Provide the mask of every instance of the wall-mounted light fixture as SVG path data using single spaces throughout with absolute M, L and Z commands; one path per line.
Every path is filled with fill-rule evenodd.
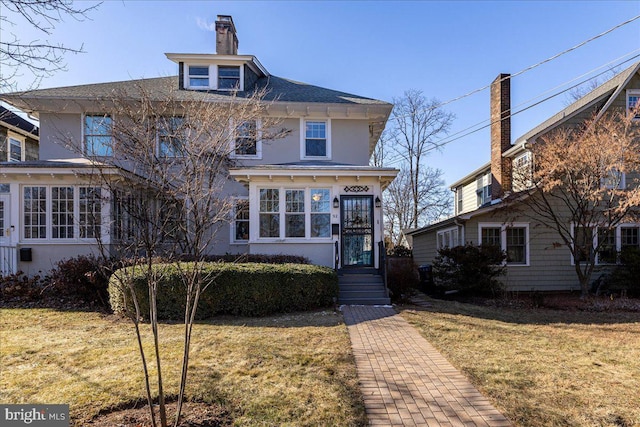
M 377 195 L 374 202 L 376 208 L 380 208 L 381 206 L 381 200 Z
M 340 204 L 339 199 L 336 197 L 334 197 L 333 202 L 333 207 L 335 208 L 339 208 Z

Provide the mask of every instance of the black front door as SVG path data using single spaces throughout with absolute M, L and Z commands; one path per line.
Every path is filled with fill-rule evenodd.
M 372 196 L 341 196 L 341 227 L 342 267 L 373 267 L 373 200 Z

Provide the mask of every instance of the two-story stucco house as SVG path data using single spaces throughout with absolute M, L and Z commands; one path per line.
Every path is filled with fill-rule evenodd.
M 3 226 L 12 231 L 0 237 L 2 272 L 22 270 L 30 274 L 48 270 L 60 259 L 95 251 L 97 242 L 91 233 L 100 233 L 102 242 L 110 242 L 113 208 L 103 201 L 93 199 L 82 176 L 91 171 L 91 155 L 110 156 L 109 152 L 98 152 L 100 139 L 109 127 L 100 125 L 116 119 L 109 111 L 101 111 L 95 100 L 117 91 L 124 92 L 141 82 L 151 91 L 168 83 L 183 92 L 196 91 L 208 101 L 222 103 L 258 88 L 266 88 L 267 114 L 280 119 L 288 134 L 275 144 L 263 144 L 259 138 L 237 147 L 225 191 L 236 199 L 237 209 L 228 227 L 218 233 L 219 238 L 213 250 L 217 253 L 293 254 L 307 257 L 315 264 L 347 269 L 351 267 L 378 267 L 379 243 L 383 241 L 382 192 L 397 174 L 396 169 L 369 167 L 369 158 L 393 107 L 386 102 L 315 86 L 271 75 L 255 56 L 238 54 L 238 38 L 231 16 L 219 16 L 216 25 L 216 54 L 166 53 L 167 59 L 177 64 L 178 76 L 47 89 L 2 95 L 4 100 L 37 117 L 40 122 L 40 160 L 17 163 L 0 162 L 0 198 Z M 101 213 L 101 224 L 87 224 L 86 209 Z M 84 150 L 81 158 L 69 143 Z
M 500 74 L 491 85 L 491 161 L 452 184 L 455 212 L 454 216 L 441 222 L 406 232 L 412 241 L 415 259 L 418 264 L 432 264 L 440 248 L 468 244 L 496 244 L 507 253 L 507 273 L 502 279 L 509 291 L 542 291 L 579 290 L 580 286 L 571 252 L 562 242 L 556 231 L 542 220 L 536 220 L 534 215 L 518 215 L 513 203 L 507 203 L 523 190 L 524 180 L 514 178 L 522 171 L 530 170 L 535 161 L 529 148 L 540 138 L 559 127 L 580 125 L 593 116 L 614 109 L 630 111 L 637 106 L 640 98 L 640 63 L 636 63 L 517 139 L 512 145 L 510 117 L 510 75 Z M 627 246 L 640 247 L 640 223 L 625 222 L 617 226 L 611 238 L 611 250 L 619 251 Z M 611 262 L 598 255 L 596 268 L 600 269 Z M 637 185 L 637 178 L 627 177 L 626 185 Z M 593 232 L 594 249 L 597 245 L 598 232 Z

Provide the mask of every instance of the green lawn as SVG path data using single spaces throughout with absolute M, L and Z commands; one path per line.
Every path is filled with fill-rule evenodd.
M 518 426 L 640 426 L 640 312 L 602 313 L 537 309 L 513 309 L 478 306 L 453 302 L 430 300 L 431 307 L 423 308 L 406 306 L 402 307 L 402 316 L 415 326 L 454 365 L 463 372 L 481 392 L 489 397 L 497 407 Z
M 220 403 L 231 415 L 237 426 L 268 425 L 307 425 L 350 426 L 367 425 L 359 389 L 348 334 L 340 316 L 330 310 L 253 319 L 245 318 L 223 318 L 197 325 L 194 331 L 190 374 L 186 392 L 191 400 Z M 143 382 L 133 327 L 129 321 L 95 313 L 54 311 L 41 309 L 1 309 L 0 317 L 0 403 L 68 403 L 74 424 L 81 425 L 103 410 L 144 399 Z M 163 324 L 160 329 L 166 392 L 177 395 L 181 351 L 182 325 Z

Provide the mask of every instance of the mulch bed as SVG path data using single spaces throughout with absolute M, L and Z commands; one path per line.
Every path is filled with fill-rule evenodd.
M 229 412 L 222 406 L 215 404 L 208 404 L 200 402 L 187 402 L 183 404 L 180 427 L 224 427 L 233 425 L 233 419 Z M 75 421 L 76 425 L 99 427 L 148 427 L 152 426 L 148 405 L 142 406 L 134 405 L 128 408 L 115 409 L 111 411 L 107 411 L 90 420 L 84 421 Z M 166 403 L 168 424 L 173 425 L 177 402 Z M 157 405 L 155 407 L 156 419 L 159 420 Z

